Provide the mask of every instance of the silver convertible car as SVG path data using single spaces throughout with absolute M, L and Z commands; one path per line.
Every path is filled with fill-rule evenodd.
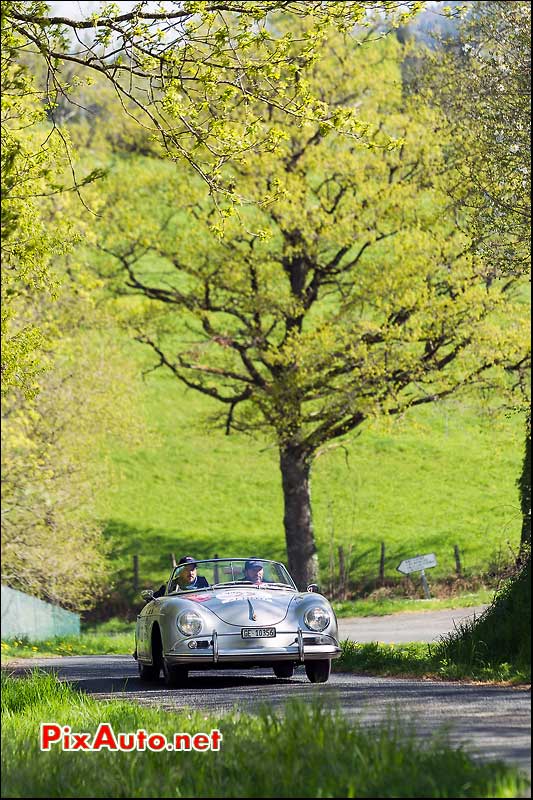
M 158 681 L 162 669 L 167 686 L 179 686 L 184 684 L 191 669 L 237 669 L 247 667 L 271 667 L 278 678 L 291 678 L 296 665 L 303 664 L 310 682 L 325 682 L 329 678 L 332 660 L 340 655 L 336 617 L 327 599 L 319 594 L 316 586 L 311 585 L 306 592 L 299 592 L 284 565 L 276 561 L 249 559 L 213 559 L 175 566 L 161 597 L 146 589 L 142 594 L 147 603 L 138 616 L 136 630 L 136 654 L 141 680 Z

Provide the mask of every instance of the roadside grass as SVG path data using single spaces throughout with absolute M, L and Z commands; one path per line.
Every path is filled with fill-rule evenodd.
M 45 640 L 34 641 L 24 637 L 7 638 L 2 640 L 1 645 L 2 663 L 8 663 L 11 658 L 49 657 L 83 655 L 130 654 L 134 648 L 135 621 L 115 617 L 103 622 L 82 624 L 81 636 L 51 637 Z M 380 616 L 395 613 L 436 609 L 449 609 L 476 606 L 489 603 L 492 596 L 488 589 L 473 593 L 440 599 L 419 600 L 396 598 L 335 602 L 331 603 L 338 618 L 352 617 Z
M 126 619 L 117 617 L 114 617 L 102 622 L 94 623 L 87 623 L 82 620 L 81 625 L 81 633 L 87 635 L 94 635 L 98 634 L 114 636 L 124 634 L 133 634 L 135 622 L 130 619 Z
M 384 676 L 423 677 L 430 679 L 457 680 L 494 683 L 506 683 L 510 685 L 531 684 L 531 666 L 525 663 L 516 664 L 512 662 L 484 659 L 481 653 L 465 655 L 463 662 L 453 660 L 448 652 L 445 641 L 431 644 L 419 642 L 392 644 L 378 642 L 362 643 L 346 640 L 341 643 L 342 655 L 333 662 L 333 670 L 337 672 L 349 672 Z
M 444 731 L 430 739 L 417 739 L 409 721 L 397 712 L 384 723 L 370 728 L 346 720 L 340 710 L 317 700 L 311 702 L 294 701 L 286 705 L 283 713 L 261 705 L 254 714 L 233 711 L 215 715 L 184 708 L 175 713 L 113 700 L 103 704 L 48 675 L 36 673 L 22 680 L 2 674 L 2 797 L 355 797 L 433 797 L 480 798 L 524 796 L 530 781 L 515 768 L 499 762 L 482 763 L 471 758 L 467 749 L 451 747 Z M 221 751 L 187 752 L 113 752 L 104 749 L 94 753 L 64 752 L 56 744 L 48 753 L 39 750 L 39 725 L 44 721 L 70 726 L 71 731 L 94 734 L 100 722 L 109 723 L 115 734 L 132 732 L 163 733 L 169 742 L 176 732 L 199 733 L 218 729 L 222 734 Z
M 79 636 L 51 637 L 47 640 L 33 641 L 25 637 L 2 640 L 1 645 L 2 663 L 8 663 L 11 658 L 50 657 L 84 655 L 103 655 L 132 653 L 134 648 L 134 623 L 127 623 L 128 631 L 118 633 L 100 632 L 93 632 L 83 633 Z
M 342 644 L 342 656 L 333 662 L 333 670 L 339 672 L 349 672 L 388 676 L 411 676 L 453 680 L 464 680 L 516 684 L 528 684 L 532 681 L 530 665 L 483 659 L 483 648 L 478 646 L 479 654 L 463 655 L 463 661 L 454 661 L 454 654 L 447 650 L 445 640 L 432 644 L 418 642 L 391 644 L 377 642 L 362 643 L 346 640 Z M 134 648 L 134 636 L 132 632 L 123 635 L 85 634 L 80 637 L 67 637 L 32 643 L 23 639 L 2 641 L 2 667 L 7 667 L 15 659 L 29 659 L 41 657 L 104 655 L 130 655 Z
M 508 579 L 496 593 L 491 603 L 479 618 L 459 623 L 454 631 L 441 637 L 436 643 L 426 644 L 417 642 L 394 645 L 379 643 L 362 644 L 348 640 L 343 642 L 341 657 L 333 663 L 337 671 L 368 672 L 372 674 L 393 675 L 409 674 L 415 676 L 437 677 L 454 680 L 465 679 L 477 681 L 502 682 L 513 684 L 531 684 L 531 558 L 526 559 L 515 575 Z
M 524 554 L 525 559 L 518 571 L 505 582 L 496 594 L 492 603 L 476 622 L 468 621 L 459 624 L 455 631 L 443 637 L 438 645 L 437 656 L 452 670 L 463 664 L 475 666 L 491 664 L 496 668 L 511 665 L 514 670 L 521 670 L 528 673 L 530 682 L 531 662 L 531 558 Z
M 502 683 L 513 685 L 527 684 L 531 683 L 531 666 L 527 661 L 507 661 L 496 655 L 489 656 L 485 645 L 475 639 L 475 647 L 463 644 L 458 654 L 454 637 L 449 636 L 431 644 L 419 642 L 392 644 L 378 642 L 362 643 L 346 640 L 341 643 L 342 653 L 339 659 L 333 661 L 333 670 L 337 672 L 349 672 L 388 676 L 423 677 L 435 679 L 462 680 Z M 36 657 L 79 656 L 88 655 L 130 655 L 134 648 L 134 623 L 115 619 L 89 629 L 79 637 L 59 637 L 39 642 L 32 642 L 24 638 L 2 641 L 2 665 L 7 668 L 13 659 L 29 659 Z M 468 627 L 459 625 L 458 634 L 464 634 Z
M 332 663 L 334 670 L 393 676 L 401 675 L 456 680 L 467 680 L 515 684 L 526 684 L 531 682 L 531 632 L 530 628 L 531 612 L 530 560 L 512 580 L 508 580 L 495 595 L 490 605 L 478 619 L 459 624 L 454 632 L 431 644 L 415 642 L 405 644 L 361 643 L 347 640 L 342 643 L 342 656 Z M 108 654 L 127 654 L 132 652 L 134 645 L 133 623 L 118 618 L 87 627 L 80 637 L 62 637 L 34 643 L 26 639 L 2 641 L 2 662 L 8 664 L 10 659 L 40 656 Z M 391 613 L 389 604 L 385 613 Z

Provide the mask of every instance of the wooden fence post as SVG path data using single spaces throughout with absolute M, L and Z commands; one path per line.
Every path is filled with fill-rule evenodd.
M 174 552 L 170 554 L 171 560 L 171 564 L 174 569 L 177 565 Z
M 139 555 L 133 555 L 133 589 L 135 593 L 139 590 Z
M 339 546 L 338 550 L 339 562 L 339 600 L 345 600 L 346 584 L 346 574 L 345 565 L 344 550 L 342 546 Z
M 330 546 L 329 561 L 329 596 L 333 598 L 335 589 L 335 560 L 334 551 L 332 546 Z
M 384 581 L 385 561 L 385 542 L 382 541 L 381 544 L 380 560 L 379 571 L 379 585 L 383 585 Z
M 347 599 L 349 593 L 351 576 L 352 566 L 352 561 L 353 543 L 351 542 L 348 547 L 347 552 L 345 564 L 345 578 L 344 585 L 345 599 Z
M 458 545 L 454 545 L 454 552 L 456 568 L 456 572 L 458 576 L 461 576 L 462 572 L 462 567 L 460 557 L 459 549 Z

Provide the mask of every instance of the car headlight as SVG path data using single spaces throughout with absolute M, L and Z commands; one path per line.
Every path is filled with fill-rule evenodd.
M 185 636 L 195 636 L 202 630 L 202 618 L 194 611 L 185 611 L 177 618 L 177 627 Z
M 319 632 L 324 630 L 330 623 L 330 616 L 326 609 L 322 607 L 311 607 L 304 613 L 304 623 L 310 630 Z

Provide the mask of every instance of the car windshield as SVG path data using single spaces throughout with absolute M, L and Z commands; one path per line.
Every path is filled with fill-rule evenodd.
M 167 594 L 178 592 L 238 585 L 258 585 L 265 588 L 296 589 L 295 584 L 283 564 L 274 561 L 238 559 L 214 559 L 212 560 L 199 560 L 194 564 L 188 563 L 180 565 L 174 568 L 167 585 Z M 246 570 L 247 562 L 255 565 L 252 569 Z M 258 565 L 262 564 L 262 575 Z

